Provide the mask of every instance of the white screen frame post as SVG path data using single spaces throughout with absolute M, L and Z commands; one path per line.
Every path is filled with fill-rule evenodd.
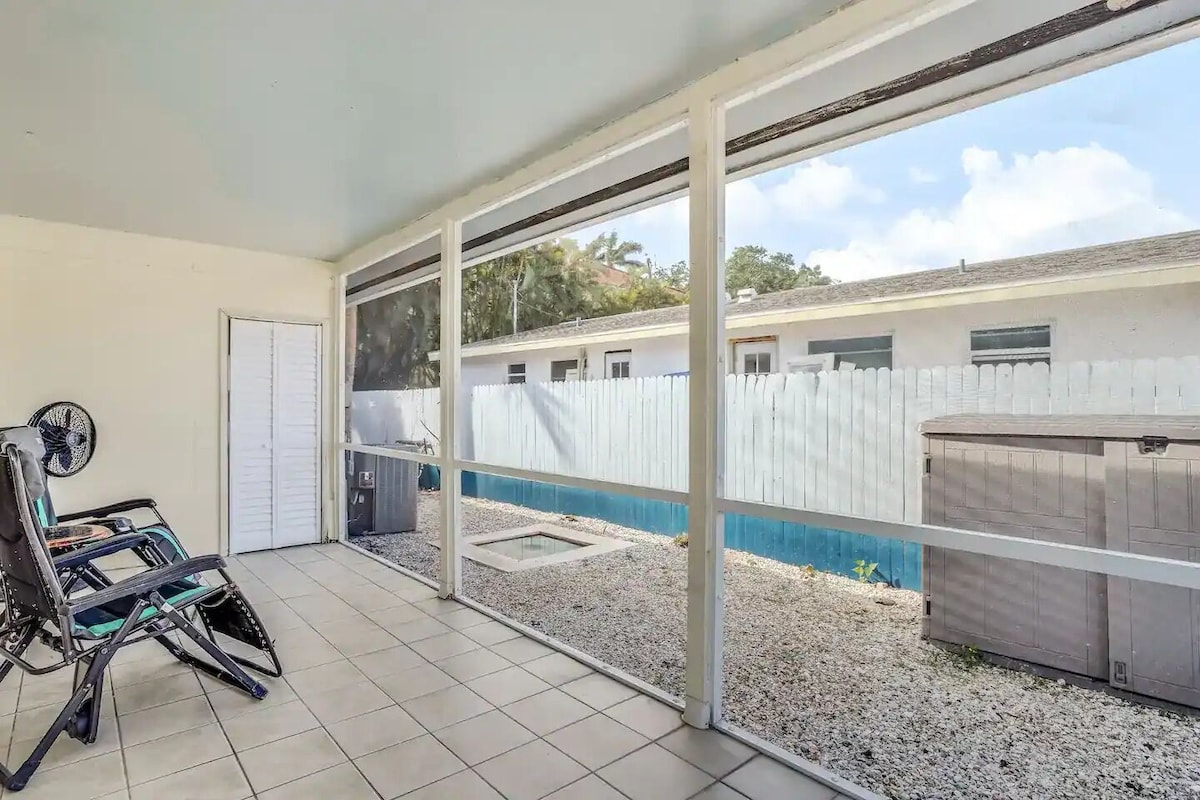
M 439 596 L 446 599 L 462 595 L 462 576 L 460 550 L 461 532 L 461 469 L 458 465 L 460 432 L 459 428 L 461 371 L 462 309 L 461 287 L 462 283 L 462 220 L 449 219 L 443 222 L 441 233 L 441 269 L 440 298 L 441 320 L 440 343 L 440 407 L 442 466 L 440 494 L 440 547 Z
M 724 514 L 716 507 L 724 483 L 724 379 L 726 371 L 724 265 L 725 134 L 725 106 L 709 97 L 692 102 L 689 112 L 689 248 L 690 252 L 689 367 L 689 427 L 687 636 L 684 722 L 696 728 L 706 728 L 721 719 L 723 618 Z

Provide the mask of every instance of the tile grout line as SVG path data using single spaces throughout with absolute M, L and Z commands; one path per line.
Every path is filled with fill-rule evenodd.
M 589 708 L 590 713 L 581 720 L 576 720 L 565 725 L 559 727 L 542 735 L 534 734 L 536 738 L 530 741 L 504 751 L 495 755 L 478 765 L 473 766 L 463 762 L 466 768 L 458 771 L 438 780 L 444 780 L 447 778 L 460 774 L 465 771 L 471 771 L 485 783 L 497 791 L 500 790 L 487 781 L 475 768 L 494 759 L 499 758 L 519 748 L 536 741 L 541 741 L 553 750 L 559 753 L 573 763 L 586 770 L 586 774 L 577 780 L 572 782 L 566 786 L 572 785 L 586 779 L 590 775 L 594 775 L 607 786 L 612 786 L 611 784 L 598 774 L 599 770 L 604 769 L 612 765 L 625 758 L 627 758 L 643 750 L 652 745 L 656 745 L 656 744 L 666 752 L 669 753 L 684 763 L 696 769 L 711 780 L 699 791 L 702 793 L 712 788 L 712 786 L 721 782 L 722 778 L 714 776 L 710 773 L 703 769 L 698 767 L 690 762 L 671 752 L 671 751 L 659 744 L 663 739 L 676 733 L 680 728 L 677 726 L 655 738 L 645 737 L 647 741 L 625 754 L 601 766 L 596 769 L 592 769 L 576 761 L 567 754 L 556 747 L 549 741 L 548 741 L 546 737 L 586 720 L 597 715 L 602 715 L 607 719 L 623 727 L 628 728 L 635 733 L 640 733 L 611 716 L 606 712 L 626 701 L 620 701 L 620 702 L 612 704 L 603 709 L 598 709 L 585 703 L 583 704 Z M 433 634 L 432 636 L 419 638 L 408 642 L 400 641 L 399 645 L 406 646 L 409 650 L 413 652 L 427 664 L 439 669 L 438 662 L 430 661 L 418 652 L 412 649 L 411 644 L 436 636 L 441 634 Z M 516 703 L 523 700 L 543 694 L 545 694 L 554 689 L 562 691 L 561 686 L 573 681 L 567 681 L 560 685 L 550 683 L 548 687 L 541 692 L 537 692 L 524 698 L 520 698 L 512 702 Z M 442 746 L 452 753 L 438 734 L 438 732 L 432 731 L 422 725 L 418 722 L 422 730 L 424 730 L 426 735 L 430 736 Z M 376 584 L 366 576 L 365 576 L 370 584 L 390 593 L 408 605 L 415 605 L 415 603 L 411 601 L 407 601 L 395 594 L 394 590 L 390 589 L 387 587 Z M 524 729 L 524 726 L 517 720 L 506 712 L 505 712 L 503 707 L 499 706 L 493 706 L 492 710 L 500 711 L 505 717 Z M 344 660 L 345 660 L 353 665 L 353 658 L 358 657 L 362 657 L 371 654 L 369 653 L 354 657 L 348 656 L 339 649 L 332 642 L 328 642 L 338 653 L 342 655 Z M 476 715 L 460 721 L 444 728 L 439 730 L 445 730 L 445 729 L 480 717 L 490 712 L 491 711 L 486 711 L 481 714 Z M 521 669 L 526 674 L 539 679 L 541 678 L 525 668 L 525 663 L 515 664 L 510 665 Z M 485 650 L 489 652 L 493 652 L 490 646 L 475 642 L 480 646 L 468 652 L 475 652 L 481 650 Z M 461 686 L 470 690 L 470 687 L 467 686 L 467 681 L 463 681 L 453 676 L 449 676 L 455 681 L 455 686 Z M 327 590 L 337 596 L 337 591 L 322 583 L 319 579 L 308 576 L 309 577 L 316 582 L 320 584 Z M 412 698 L 408 698 L 405 702 L 427 696 L 452 687 L 444 687 L 444 689 L 438 690 L 421 695 Z M 499 672 L 510 667 L 501 667 L 500 669 L 489 672 L 479 676 L 475 676 L 470 680 L 472 680 Z M 484 613 L 484 616 L 490 618 L 479 621 L 476 625 L 486 624 L 490 621 L 500 621 L 492 619 L 489 614 Z M 578 663 L 582 663 L 592 671 L 588 674 L 604 674 L 604 673 L 596 670 L 589 664 L 582 662 Z M 364 675 L 368 681 L 374 685 L 382 691 L 382 687 L 379 686 L 377 680 Z M 367 613 L 356 607 L 352 606 L 357 613 L 361 616 L 368 619 Z M 452 628 L 452 632 L 457 632 L 465 635 L 464 631 L 474 626 L 472 625 L 462 629 Z M 317 720 L 323 730 L 325 730 L 326 734 L 333 738 L 329 733 L 327 728 L 324 723 Z M 288 601 L 292 598 L 280 598 L 290 609 L 290 604 Z M 393 699 L 392 703 L 403 710 L 402 705 Z M 460 655 L 465 655 L 465 653 L 456 655 L 447 657 L 447 659 L 442 659 L 442 661 L 448 660 L 450 658 L 454 658 Z M 433 619 L 438 619 L 440 615 L 437 616 L 429 614 L 425 615 Z M 350 759 L 343 749 L 343 755 L 346 755 L 348 759 L 351 763 L 355 763 L 353 759 Z M 365 714 L 350 718 L 354 719 L 374 712 L 365 712 Z M 459 604 L 466 608 L 471 608 L 471 606 L 460 602 Z M 569 697 L 578 701 L 578 699 L 567 693 L 563 692 L 565 694 Z M 410 791 L 416 791 L 425 787 L 415 787 Z M 615 786 L 611 787 L 620 794 L 625 795 L 618 790 Z M 400 674 L 398 673 L 390 673 L 389 675 L 379 676 L 382 678 L 395 674 Z M 304 620 L 306 624 L 309 624 L 307 620 L 301 614 L 301 619 Z M 379 752 L 388 748 L 385 747 L 373 752 Z M 353 567 L 346 566 L 347 568 L 357 572 Z M 425 784 L 425 786 L 431 785 L 438 782 L 434 781 L 429 784 Z M 578 680 L 587 677 L 586 675 L 575 679 Z M 564 787 L 560 787 L 552 791 L 559 791 Z M 389 649 L 388 646 L 380 649 L 383 650 Z M 300 614 L 299 612 L 292 609 L 294 613 Z M 520 631 L 515 631 L 520 635 L 523 633 Z M 660 700 L 656 696 L 651 699 Z M 754 756 L 753 755 L 747 761 L 752 760 Z M 389 745 L 390 748 L 398 745 Z M 668 704 L 667 708 L 671 708 L 672 706 Z M 571 657 L 569 653 L 564 655 Z M 304 700 L 297 695 L 298 699 Z M 361 770 L 359 770 L 359 774 L 362 775 Z M 336 561 L 333 559 L 328 559 L 331 561 Z M 637 687 L 630 687 L 635 689 L 635 692 Z M 552 648 L 550 649 L 557 650 L 557 648 Z M 639 694 L 643 694 L 644 697 L 645 695 L 639 691 Z M 324 636 L 320 637 L 324 640 Z M 529 639 L 533 637 L 525 637 Z M 305 702 L 305 706 L 307 709 L 307 705 Z M 363 754 L 367 756 L 371 754 Z M 355 764 L 356 770 L 357 768 L 357 764 Z M 537 641 L 537 638 L 532 640 Z M 379 651 L 371 651 L 374 652 L 381 652 Z M 374 789 L 373 784 L 371 789 Z M 492 704 L 488 701 L 490 706 Z M 528 731 L 532 734 L 534 732 Z M 387 696 L 391 699 L 390 695 Z M 363 573 L 357 573 L 361 575 Z M 384 626 L 378 626 L 382 628 Z M 557 651 L 561 653 L 563 651 Z M 336 745 L 336 738 L 335 740 L 334 739 Z
M 229 746 L 238 768 L 251 792 L 251 797 L 255 797 L 257 794 L 251 782 L 240 757 L 238 750 L 233 744 L 224 726 L 223 722 L 217 713 L 211 698 L 204 687 L 202 680 L 201 687 L 204 692 L 204 697 L 224 738 Z
M 120 723 L 121 712 L 116 703 L 116 688 L 112 684 L 112 677 L 106 668 L 105 679 L 108 683 L 113 696 L 114 714 L 113 724 L 117 727 L 117 738 L 119 750 L 121 754 L 122 771 L 124 779 L 126 796 L 132 798 L 132 787 L 130 780 L 128 765 L 125 751 L 124 738 Z

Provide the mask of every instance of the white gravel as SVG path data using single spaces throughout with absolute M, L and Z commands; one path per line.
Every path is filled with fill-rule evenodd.
M 725 712 L 734 723 L 885 796 L 906 800 L 965 798 L 1200 798 L 1200 719 L 1143 706 L 1096 691 L 982 664 L 972 664 L 921 641 L 919 593 L 864 584 L 735 551 L 726 551 Z M 464 589 L 468 596 L 673 693 L 682 694 L 685 630 L 686 551 L 668 538 L 585 518 L 571 518 L 485 500 L 464 498 L 465 535 L 547 522 L 635 542 L 637 546 L 578 562 L 507 574 L 464 560 Z M 427 543 L 437 530 L 437 497 L 422 493 L 419 533 L 358 538 L 355 542 L 408 568 L 433 577 L 438 551 Z

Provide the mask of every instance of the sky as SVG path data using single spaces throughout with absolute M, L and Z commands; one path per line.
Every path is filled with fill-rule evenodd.
M 842 281 L 983 261 L 1200 228 L 1200 93 L 1194 81 L 1200 73 L 1200 39 L 1079 77 L 729 185 L 726 198 L 726 252 L 746 243 L 784 251 Z M 670 264 L 687 258 L 687 202 L 684 198 L 571 234 L 582 242 L 613 229 L 624 239 L 642 242 L 655 264 Z

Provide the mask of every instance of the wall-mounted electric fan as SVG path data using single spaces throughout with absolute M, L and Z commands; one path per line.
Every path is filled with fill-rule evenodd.
M 96 429 L 90 414 L 75 402 L 61 401 L 48 404 L 40 409 L 30 418 L 29 425 L 39 431 L 46 448 L 43 464 L 48 474 L 57 477 L 66 477 L 78 473 L 90 460 L 95 451 L 96 441 Z

